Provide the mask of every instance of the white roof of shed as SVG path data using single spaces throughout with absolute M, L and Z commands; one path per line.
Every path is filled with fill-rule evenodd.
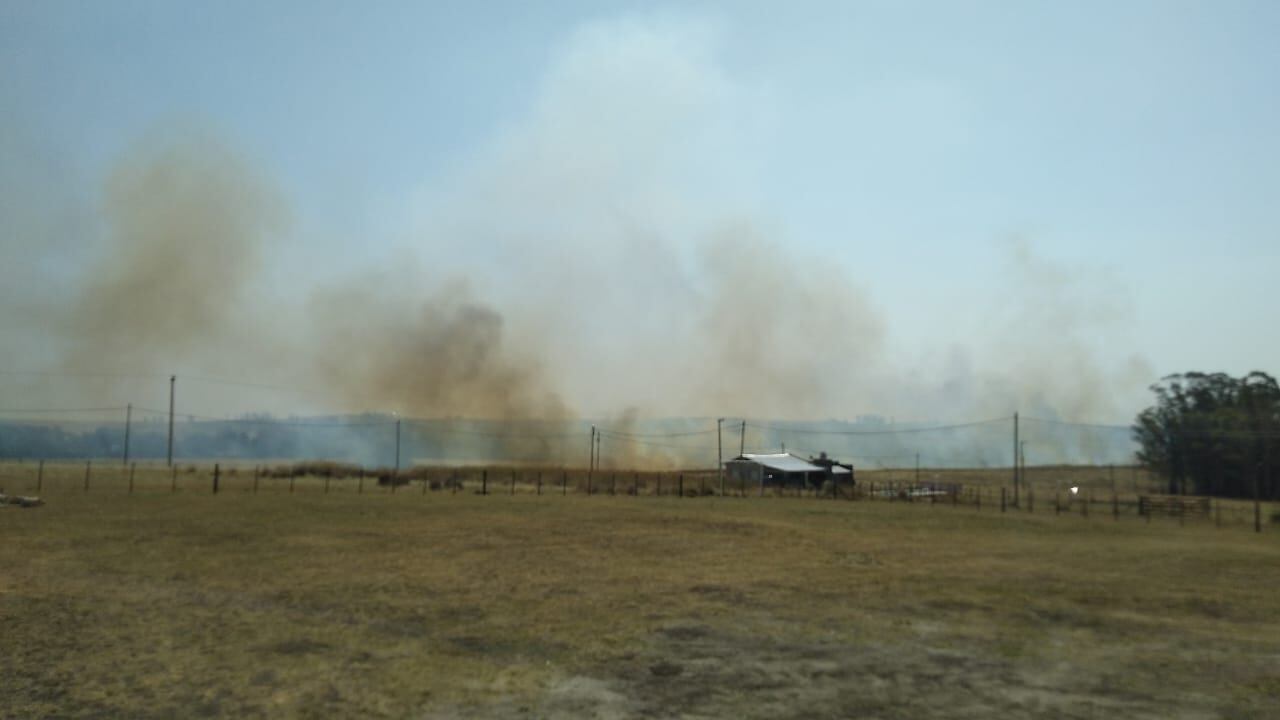
M 755 462 L 771 469 L 786 472 L 824 472 L 824 468 L 810 463 L 789 453 L 778 453 L 774 454 L 743 454 L 742 458 Z

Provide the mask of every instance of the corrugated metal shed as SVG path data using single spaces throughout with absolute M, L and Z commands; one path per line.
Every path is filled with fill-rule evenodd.
M 824 468 L 810 463 L 789 453 L 778 453 L 774 454 L 744 454 L 742 458 L 753 461 L 767 468 L 781 472 L 812 472 L 821 473 L 825 472 Z

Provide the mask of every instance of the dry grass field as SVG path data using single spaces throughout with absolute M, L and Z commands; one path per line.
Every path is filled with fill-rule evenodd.
M 1242 525 L 1032 514 L 915 503 L 769 498 L 600 497 L 462 492 L 354 491 L 348 481 L 324 495 L 318 478 L 306 478 L 292 495 L 276 481 L 255 496 L 241 473 L 215 498 L 203 477 L 171 495 L 166 474 L 154 470 L 130 497 L 116 481 L 83 492 L 75 468 L 50 469 L 42 509 L 0 508 L 0 717 L 72 717 L 444 717 L 1275 718 L 1280 705 L 1280 533 L 1273 524 L 1257 535 Z M 0 487 L 29 492 L 30 465 L 0 467 Z

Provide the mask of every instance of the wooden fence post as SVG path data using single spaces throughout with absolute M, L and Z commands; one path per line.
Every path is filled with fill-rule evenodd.
M 212 487 L 212 494 L 217 495 L 219 490 L 220 470 L 219 464 L 215 463 L 213 474 Z

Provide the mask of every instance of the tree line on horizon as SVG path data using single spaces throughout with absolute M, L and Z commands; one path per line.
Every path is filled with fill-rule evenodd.
M 1280 387 L 1274 377 L 1256 370 L 1238 378 L 1222 373 L 1189 372 L 1167 376 L 1151 387 L 1157 403 L 1139 413 L 1132 428 L 1133 439 L 1139 444 L 1138 459 L 1166 479 L 1170 494 L 1196 494 L 1243 498 L 1280 499 Z

